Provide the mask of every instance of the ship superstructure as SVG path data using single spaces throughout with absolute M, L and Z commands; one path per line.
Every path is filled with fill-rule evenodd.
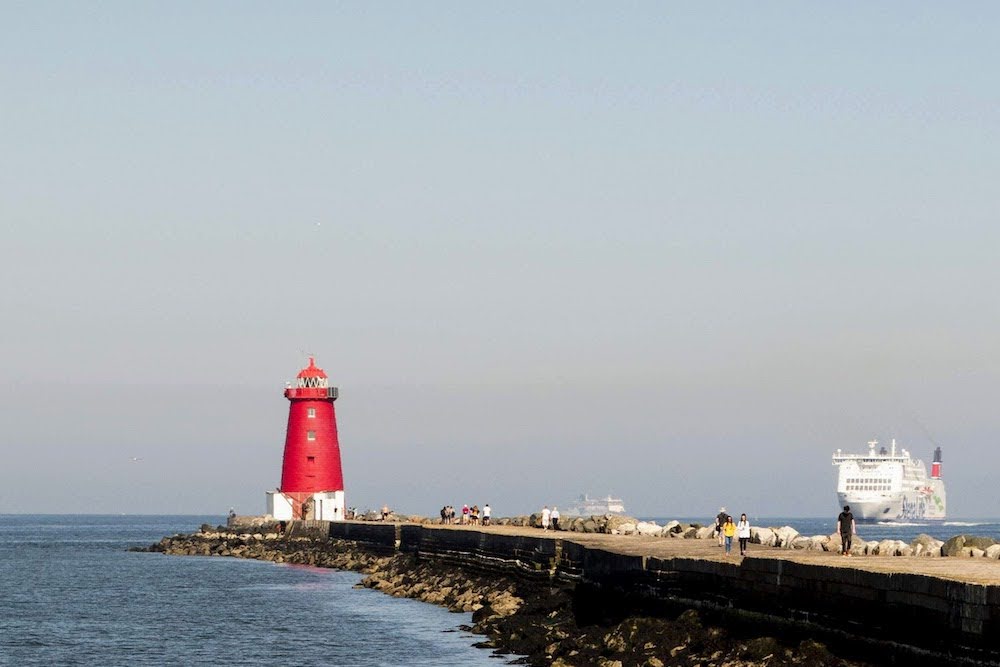
M 867 454 L 844 454 L 839 448 L 833 456 L 833 465 L 838 467 L 837 495 L 839 506 L 849 505 L 856 520 L 866 522 L 943 520 L 946 516 L 946 497 L 944 483 L 941 477 L 941 447 L 936 447 L 930 478 L 922 460 L 911 457 L 907 449 L 898 447 L 894 438 L 888 450 L 876 440 L 869 441 Z

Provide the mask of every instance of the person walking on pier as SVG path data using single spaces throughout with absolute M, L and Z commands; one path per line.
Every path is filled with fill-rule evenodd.
M 550 519 L 551 513 L 549 509 L 546 504 L 543 508 L 541 515 L 541 523 L 543 530 L 548 530 Z
M 726 557 L 730 555 L 733 538 L 736 534 L 736 527 L 731 516 L 727 516 L 726 521 L 723 525 L 722 531 L 724 536 L 725 552 Z
M 718 545 L 722 548 L 724 539 L 723 532 L 723 527 L 726 521 L 727 516 L 725 507 L 720 507 L 720 511 L 715 520 L 715 531 L 718 541 Z
M 559 530 L 559 521 L 560 515 L 557 507 L 554 506 L 551 513 L 551 517 L 553 530 Z
M 856 531 L 856 525 L 853 515 L 850 510 L 850 506 L 845 505 L 842 512 L 838 516 L 837 522 L 842 542 L 842 556 L 849 557 L 851 554 L 852 538 Z
M 490 525 L 491 509 L 489 503 L 488 503 L 483 507 L 482 514 L 483 525 L 486 526 Z
M 749 522 L 745 513 L 743 513 L 739 522 L 737 525 L 737 535 L 739 542 L 740 556 L 745 556 L 751 534 Z

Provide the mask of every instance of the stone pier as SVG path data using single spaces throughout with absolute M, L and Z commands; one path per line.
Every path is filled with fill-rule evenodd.
M 695 608 L 728 622 L 773 628 L 777 631 L 816 637 L 842 645 L 853 645 L 869 655 L 891 654 L 894 662 L 911 664 L 1000 665 L 1000 562 L 991 559 L 941 558 L 844 557 L 822 551 L 796 551 L 753 545 L 747 557 L 725 556 L 712 540 L 677 540 L 649 537 L 543 531 L 531 528 L 446 526 L 361 522 L 311 522 L 308 532 L 351 541 L 381 554 L 400 552 L 481 572 L 497 572 L 573 585 L 584 595 L 595 596 L 630 613 Z

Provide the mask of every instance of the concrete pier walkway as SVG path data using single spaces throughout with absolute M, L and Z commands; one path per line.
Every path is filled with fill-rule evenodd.
M 1000 560 L 981 558 L 906 556 L 861 556 L 843 557 L 836 553 L 799 549 L 789 549 L 749 544 L 747 558 L 771 558 L 797 563 L 856 569 L 887 574 L 913 574 L 930 576 L 953 581 L 987 585 L 1000 585 Z M 743 559 L 739 556 L 737 543 L 733 542 L 733 554 L 727 557 L 714 539 L 691 539 L 630 535 L 593 534 L 508 526 L 471 526 L 423 524 L 426 529 L 441 530 L 480 531 L 492 533 L 558 539 L 625 555 L 665 558 L 695 558 L 721 562 L 739 564 Z

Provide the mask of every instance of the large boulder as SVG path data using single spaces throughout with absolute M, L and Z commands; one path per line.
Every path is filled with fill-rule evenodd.
M 775 546 L 777 539 L 777 537 L 773 529 L 769 528 L 763 528 L 752 525 L 750 542 L 756 544 L 760 544 L 764 546 Z
M 965 546 L 979 549 L 984 551 L 995 544 L 998 544 L 997 540 L 991 537 L 983 536 L 966 536 Z
M 869 543 L 867 543 L 863 540 L 856 539 L 852 541 L 852 545 L 849 553 L 853 556 L 858 556 L 871 555 L 869 548 Z M 870 543 L 873 548 L 877 547 L 877 542 Z
M 715 534 L 714 527 L 705 526 L 700 528 L 692 528 L 694 531 L 694 537 L 697 539 L 711 539 Z
M 618 525 L 617 529 L 617 534 L 626 535 L 631 535 L 636 533 L 636 528 L 637 524 L 630 522 L 626 522 Z
M 962 551 L 965 546 L 966 535 L 957 535 L 948 539 L 942 546 L 941 552 L 943 556 L 953 557 L 962 555 Z
M 993 559 L 997 559 L 1000 558 L 1000 544 L 994 544 L 987 548 L 985 552 L 986 557 Z
M 641 535 L 659 536 L 663 528 L 654 522 L 649 522 L 641 521 L 636 524 L 636 532 Z
M 776 547 L 777 546 L 784 548 L 792 548 L 792 543 L 795 538 L 799 536 L 798 531 L 788 525 L 780 528 L 774 529 L 777 539 Z
M 811 547 L 812 542 L 809 537 L 799 535 L 795 537 L 788 543 L 787 547 L 794 549 L 807 549 Z
M 666 524 L 663 528 L 662 532 L 665 534 L 670 533 L 679 533 L 683 530 L 682 526 L 680 522 L 676 520 L 672 520 Z
M 913 555 L 929 557 L 941 555 L 941 549 L 944 543 L 937 539 L 925 534 L 919 534 L 909 545 L 911 548 Z
M 598 532 L 603 533 L 608 532 L 607 528 L 608 520 L 613 515 L 594 515 L 589 517 L 582 517 L 585 525 L 591 522 L 596 526 L 596 530 L 593 532 Z
M 826 541 L 823 545 L 824 551 L 840 553 L 842 551 L 843 543 L 839 533 L 833 533 L 827 537 Z
M 947 556 L 961 556 L 967 554 L 962 549 L 977 549 L 985 552 L 985 550 L 997 543 L 993 538 L 981 536 L 967 535 L 956 535 L 946 541 L 942 547 L 942 555 Z
M 878 542 L 878 555 L 887 556 L 896 556 L 896 540 L 885 539 Z
M 605 525 L 605 531 L 608 532 L 617 531 L 622 534 L 621 527 L 626 524 L 631 524 L 631 529 L 634 533 L 634 528 L 638 521 L 634 518 L 621 515 L 611 515 L 607 517 L 607 522 Z
M 827 542 L 829 541 L 829 537 L 824 535 L 815 535 L 809 538 L 810 544 L 807 549 L 818 551 L 825 551 Z

